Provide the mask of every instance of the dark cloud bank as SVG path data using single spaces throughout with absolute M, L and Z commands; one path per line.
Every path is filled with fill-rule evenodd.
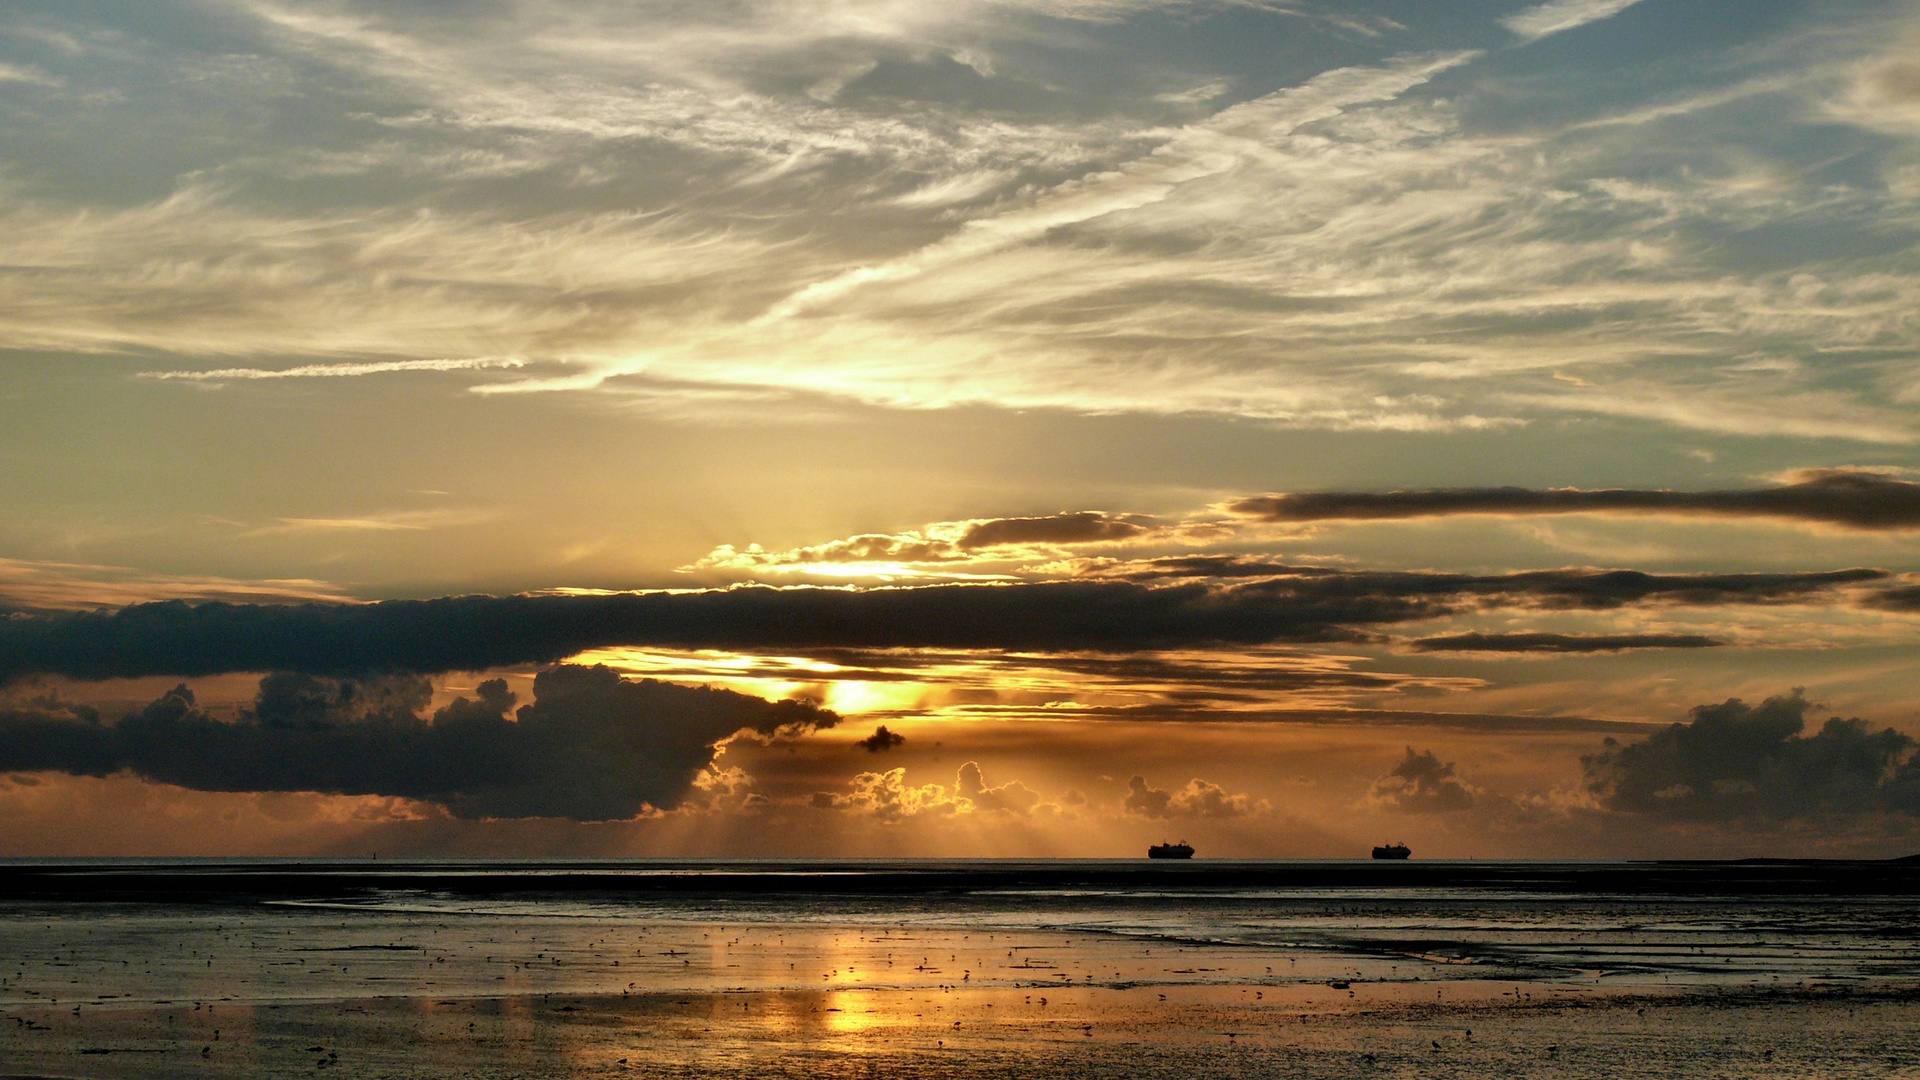
M 1865 720 L 1831 717 L 1809 736 L 1806 717 L 1816 707 L 1798 690 L 1751 705 L 1738 699 L 1692 708 L 1687 719 L 1629 743 L 1607 736 L 1602 752 L 1581 757 L 1588 788 L 1602 811 L 1631 816 L 1651 824 L 1822 823 L 1841 825 L 1884 814 L 1920 816 L 1920 743 L 1893 728 L 1874 728 Z M 1486 806 L 1497 814 L 1516 810 L 1513 800 L 1483 792 L 1460 777 L 1453 762 L 1444 762 L 1432 751 L 1407 748 L 1401 760 L 1372 785 L 1371 798 L 1384 807 L 1418 814 L 1455 813 Z
M 1914 759 L 1915 740 L 1891 728 L 1873 729 L 1864 720 L 1831 718 L 1813 735 L 1804 735 L 1807 714 L 1814 706 L 1797 690 L 1754 706 L 1737 699 L 1693 708 L 1688 723 L 1676 723 L 1642 741 L 1623 745 L 1608 737 L 1603 753 L 1583 758 L 1592 791 L 1607 808 L 1675 820 L 1720 821 L 1745 818 L 1784 820 L 1892 811 L 1920 814 L 1920 763 Z
M 1807 471 L 1798 482 L 1771 488 L 1697 491 L 1598 489 L 1453 488 L 1383 492 L 1323 492 L 1272 494 L 1241 499 L 1229 507 L 1236 512 L 1270 521 L 1373 520 L 1476 514 L 1510 515 L 1586 513 L 1627 513 L 1776 518 L 1816 522 L 1870 530 L 1920 528 L 1920 485 L 1882 475 L 1844 470 Z
M 1883 590 L 1869 598 L 1867 602 L 1871 606 L 1891 611 L 1920 613 L 1920 586 L 1903 586 Z
M 127 771 L 146 779 L 204 791 L 295 791 L 403 797 L 436 803 L 462 818 L 560 817 L 581 820 L 613 820 L 680 806 L 715 755 L 715 744 L 743 729 L 761 733 L 832 726 L 839 717 L 804 701 L 771 702 L 723 690 L 623 679 L 606 667 L 561 665 L 536 676 L 533 702 L 518 708 L 503 679 L 480 684 L 477 698 L 458 700 L 423 719 L 432 691 L 424 677 L 326 680 L 303 674 L 273 674 L 262 680 L 254 705 L 238 721 L 222 721 L 200 710 L 184 685 L 112 725 L 87 708 L 55 705 L 0 711 L 0 771 L 56 771 L 92 777 Z
M 956 585 L 861 590 L 751 587 L 699 592 L 569 596 L 476 596 L 354 605 L 143 604 L 112 611 L 0 618 L 0 684 L 42 672 L 84 679 L 154 676 L 196 677 L 229 672 L 301 671 L 318 675 L 357 675 L 370 672 L 438 673 L 556 662 L 588 649 L 619 645 L 719 649 L 920 648 L 1128 651 L 1208 645 L 1371 640 L 1369 627 L 1446 616 L 1498 605 L 1600 611 L 1637 603 L 1708 604 L 1783 603 L 1890 576 L 1871 568 L 1813 573 L 1667 575 L 1573 569 L 1490 576 L 1335 571 L 1274 565 L 1258 580 L 1150 585 L 1135 581 L 1076 581 L 994 586 Z
M 1040 517 L 1005 518 L 982 521 L 972 526 L 956 543 L 959 548 L 970 551 L 988 547 L 1023 544 L 1077 544 L 1120 541 L 1140 536 L 1152 531 L 1153 520 L 1145 518 L 1111 517 L 1096 511 L 1079 511 Z
M 1416 651 L 1431 652 L 1451 651 L 1521 653 L 1567 653 L 1612 652 L 1645 648 L 1705 648 L 1725 645 L 1723 641 L 1699 635 L 1658 634 L 1574 635 L 1538 632 L 1524 633 L 1485 633 L 1474 632 L 1416 639 L 1407 644 Z

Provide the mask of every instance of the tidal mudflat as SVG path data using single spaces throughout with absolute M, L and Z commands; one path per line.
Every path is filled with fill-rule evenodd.
M 1774 1076 L 1920 1076 L 1920 938 L 1909 917 L 1920 871 L 1902 864 L 1200 864 L 1174 869 L 1118 863 L 435 863 L 12 863 L 0 892 L 0 1076 L 853 1076 Z

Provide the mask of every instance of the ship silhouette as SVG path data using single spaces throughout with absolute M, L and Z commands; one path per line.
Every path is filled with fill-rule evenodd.
M 1177 844 L 1168 844 L 1164 842 L 1160 844 L 1150 846 L 1148 853 L 1149 858 L 1156 859 L 1188 859 L 1192 857 L 1195 849 L 1183 840 Z
M 1410 857 L 1411 849 L 1402 842 L 1389 845 L 1373 847 L 1371 853 L 1373 859 L 1381 859 L 1404 860 Z

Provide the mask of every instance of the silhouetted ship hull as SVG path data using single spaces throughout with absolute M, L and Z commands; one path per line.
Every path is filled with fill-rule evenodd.
M 1411 850 L 1404 843 L 1385 846 L 1377 846 L 1371 849 L 1372 858 L 1378 860 L 1404 860 L 1410 858 Z
M 1150 859 L 1190 859 L 1194 853 L 1194 848 L 1184 842 L 1177 844 L 1162 844 L 1150 846 L 1148 853 Z

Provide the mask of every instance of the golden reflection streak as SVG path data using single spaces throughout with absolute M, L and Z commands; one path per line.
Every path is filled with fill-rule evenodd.
M 828 993 L 823 1000 L 822 1009 L 825 1029 L 831 1034 L 851 1037 L 865 1034 L 879 1026 L 875 1020 L 877 1005 L 875 994 L 865 990 L 839 990 Z

